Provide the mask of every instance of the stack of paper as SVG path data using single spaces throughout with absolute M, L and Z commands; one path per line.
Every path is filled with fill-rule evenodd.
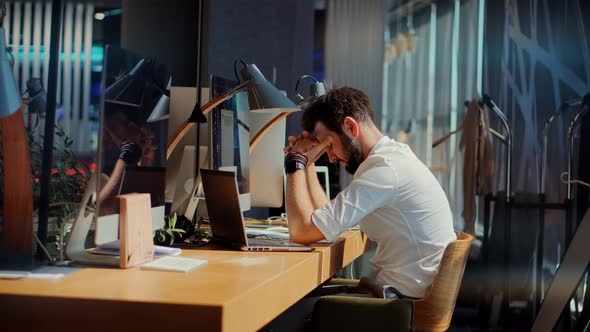
M 165 271 L 169 271 L 188 272 L 193 270 L 199 267 L 207 265 L 208 261 L 206 260 L 190 258 L 173 256 L 167 256 L 160 258 L 141 265 L 141 269 L 159 270 Z

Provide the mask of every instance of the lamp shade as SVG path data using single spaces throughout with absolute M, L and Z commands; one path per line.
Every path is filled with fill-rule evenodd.
M 246 81 L 249 81 L 247 86 L 249 105 L 250 111 L 265 112 L 271 113 L 294 112 L 300 110 L 284 93 L 280 91 L 269 82 L 265 78 L 255 64 L 248 64 L 242 69 L 241 74 Z
M 3 28 L 0 26 L 0 118 L 6 117 L 16 112 L 19 108 L 21 101 L 21 97 L 16 84 L 8 57 L 6 49 L 5 33 Z
M 162 94 L 149 117 L 146 122 L 150 123 L 155 122 L 167 119 L 169 118 L 169 103 L 170 99 L 168 95 L 171 87 L 171 78 L 170 78 L 167 85 L 166 90 Z
M 326 88 L 324 83 L 322 82 L 317 82 L 310 85 L 310 96 L 315 96 L 313 97 L 321 96 L 325 94 L 326 94 Z
M 143 80 L 137 79 L 140 74 L 147 63 L 144 59 L 141 59 L 134 67 L 131 71 L 125 74 L 109 86 L 106 89 L 104 94 L 105 102 L 135 106 L 141 106 L 141 102 L 143 98 L 144 88 L 145 83 Z

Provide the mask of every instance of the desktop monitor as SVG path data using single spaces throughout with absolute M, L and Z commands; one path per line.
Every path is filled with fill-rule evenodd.
M 240 196 L 240 205 L 243 211 L 250 210 L 250 159 L 249 152 L 250 130 L 250 114 L 247 93 L 244 91 L 236 94 L 230 99 L 222 103 L 211 111 L 211 125 L 210 129 L 211 151 L 211 167 L 216 170 L 233 171 L 236 175 L 238 182 L 238 189 Z M 210 89 L 211 99 L 225 94 L 239 84 L 235 81 L 215 75 L 211 77 Z
M 278 208 L 283 205 L 283 197 L 284 155 L 283 148 L 285 147 L 286 135 L 286 120 L 282 119 L 277 123 L 263 136 L 250 155 L 250 179 L 251 205 L 254 207 L 263 207 Z M 250 114 L 251 124 L 250 128 L 252 137 L 270 121 L 276 116 L 276 114 L 262 113 L 254 113 Z
M 151 194 L 152 218 L 152 226 L 154 230 L 163 227 L 165 210 L 164 202 L 166 154 L 168 122 L 165 118 L 159 121 L 147 121 L 154 111 L 161 108 L 163 100 L 167 102 L 167 90 L 171 77 L 166 67 L 150 59 L 121 48 L 106 47 L 103 74 L 104 89 L 100 120 L 98 150 L 97 213 L 95 244 L 100 245 L 117 239 L 119 214 L 116 195 L 134 192 Z
M 207 113 L 208 123 L 203 125 L 195 126 L 189 130 L 169 156 L 166 162 L 166 202 L 170 207 L 169 216 L 175 213 L 184 214 L 183 206 L 185 207 L 192 194 L 197 174 L 197 167 L 202 168 L 208 168 L 209 157 L 208 146 L 210 137 L 208 127 L 210 120 L 209 113 Z M 172 86 L 170 93 L 170 112 L 168 122 L 168 128 L 169 138 L 191 115 L 197 99 L 197 90 L 193 87 L 176 87 Z M 201 106 L 205 105 L 209 100 L 209 87 L 201 89 Z M 201 147 L 197 153 L 196 142 L 200 142 Z M 198 154 L 200 163 L 195 162 Z M 197 141 L 197 131 L 200 135 Z

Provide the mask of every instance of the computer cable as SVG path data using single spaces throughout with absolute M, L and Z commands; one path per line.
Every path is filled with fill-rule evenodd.
M 271 216 L 266 219 L 266 223 L 267 221 L 270 225 L 271 224 L 274 222 L 288 222 L 287 215 L 286 213 L 282 213 L 278 216 Z

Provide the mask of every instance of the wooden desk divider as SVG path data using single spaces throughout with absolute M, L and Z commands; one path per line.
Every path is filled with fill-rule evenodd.
M 0 267 L 5 268 L 30 270 L 34 267 L 33 252 L 33 196 L 31 182 L 31 170 L 27 140 L 23 116 L 25 104 L 23 103 L 17 112 L 7 117 L 0 119 L 0 140 L 4 161 L 4 173 L 0 175 L 4 177 L 3 200 L 3 227 L 0 242 Z
M 80 264 L 99 265 L 125 268 L 138 265 L 153 258 L 154 248 L 152 236 L 152 225 L 150 195 L 136 193 L 117 196 L 120 210 L 119 221 L 119 230 L 120 248 L 119 256 L 90 253 L 84 246 L 89 233 L 91 225 L 95 218 L 94 210 L 86 208 L 96 190 L 96 184 L 98 180 L 97 172 L 93 172 L 81 202 L 79 210 L 67 240 L 66 255 L 73 261 Z
M 155 248 L 153 242 L 152 234 L 150 194 L 142 193 L 132 193 L 118 196 L 120 211 L 119 227 L 120 241 L 120 268 L 127 268 L 136 266 L 153 259 L 154 252 Z

